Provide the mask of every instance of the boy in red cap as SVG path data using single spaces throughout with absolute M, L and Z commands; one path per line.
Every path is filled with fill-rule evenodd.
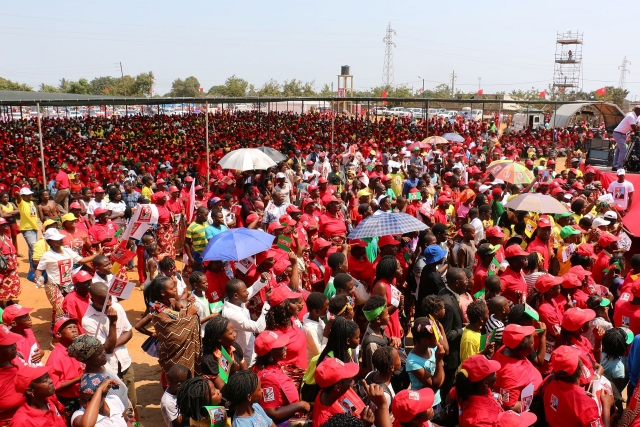
M 16 344 L 17 350 L 26 366 L 43 366 L 42 359 L 44 355 L 44 351 L 40 347 L 38 342 L 32 330 L 32 321 L 29 313 L 34 309 L 20 306 L 19 304 L 14 304 L 5 308 L 2 314 L 2 322 L 9 327 L 12 332 L 21 336 L 21 340 Z
M 84 270 L 80 270 L 72 276 L 72 280 L 74 285 L 74 290 L 65 296 L 61 307 L 64 313 L 66 313 L 71 319 L 75 319 L 81 321 L 90 303 L 89 289 L 92 282 L 93 276 Z
M 527 247 L 527 252 L 538 252 L 542 257 L 544 261 L 544 270 L 548 271 L 551 258 L 554 256 L 551 236 L 552 230 L 552 224 L 550 220 L 546 215 L 542 215 L 537 223 L 536 236 L 533 241 L 531 241 Z
M 56 395 L 61 403 L 66 406 L 71 406 L 72 412 L 79 409 L 79 389 L 80 381 L 84 372 L 84 365 L 76 359 L 68 355 L 67 349 L 72 343 L 79 333 L 79 320 L 71 318 L 64 317 L 57 320 L 53 329 L 53 333 L 57 341 L 58 341 L 47 359 L 46 365 L 49 369 L 49 373 L 56 389 Z
M 408 427 L 420 427 L 433 425 L 428 421 L 434 416 L 434 411 L 432 408 L 434 400 L 434 392 L 429 388 L 424 388 L 419 390 L 402 390 L 396 394 L 392 402 L 392 412 L 396 422 L 393 426 Z
M 514 304 L 519 304 L 527 300 L 527 286 L 521 271 L 527 266 L 529 253 L 522 250 L 518 244 L 511 244 L 505 251 L 505 257 L 509 265 L 500 276 L 500 278 L 504 284 L 502 295 Z
M 598 254 L 596 259 L 592 268 L 593 276 L 593 280 L 598 284 L 602 283 L 605 273 L 602 272 L 609 267 L 611 258 L 614 251 L 618 248 L 617 243 L 621 238 L 608 233 L 602 233 L 598 240 L 598 244 L 602 249 Z

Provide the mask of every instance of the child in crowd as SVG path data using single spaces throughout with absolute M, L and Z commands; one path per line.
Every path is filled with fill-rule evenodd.
M 64 405 L 68 413 L 72 413 L 80 408 L 79 395 L 80 382 L 84 371 L 84 365 L 76 359 L 68 355 L 67 349 L 78 335 L 79 331 L 78 319 L 66 318 L 60 318 L 55 323 L 53 332 L 57 343 L 47 359 L 46 365 L 49 369 L 49 374 L 53 382 L 58 400 Z
M 40 347 L 32 330 L 32 321 L 29 313 L 34 309 L 20 306 L 19 304 L 14 304 L 5 308 L 2 314 L 2 322 L 9 327 L 13 333 L 19 334 L 22 338 L 16 345 L 19 356 L 25 365 L 34 367 L 43 365 L 42 360 L 44 352 Z
M 445 353 L 448 353 L 449 347 L 443 325 L 440 321 L 445 316 L 445 308 L 443 299 L 436 295 L 429 295 L 422 301 L 422 308 L 425 316 L 430 318 L 437 325 L 439 332 L 439 341 L 443 346 Z
M 418 390 L 427 387 L 433 390 L 435 394 L 435 405 L 437 406 L 440 402 L 440 398 L 439 389 L 444 380 L 444 369 L 443 358 L 445 354 L 444 347 L 438 341 L 436 336 L 437 330 L 437 326 L 428 318 L 422 317 L 415 320 L 411 330 L 414 342 L 414 348 L 408 355 L 406 368 L 411 382 L 411 389 Z
M 229 377 L 229 381 L 225 390 L 224 396 L 235 411 L 232 421 L 232 427 L 273 426 L 273 421 L 267 415 L 259 404 L 263 392 L 260 379 L 252 370 L 242 370 Z
M 69 318 L 76 319 L 80 322 L 84 315 L 91 301 L 89 291 L 92 281 L 92 275 L 82 269 L 75 273 L 72 279 L 74 286 L 74 290 L 65 296 L 61 307 L 63 312 L 67 314 Z
M 194 271 L 189 277 L 189 282 L 193 289 L 191 297 L 195 297 L 195 303 L 198 310 L 198 315 L 200 320 L 201 330 L 201 336 L 204 336 L 205 327 L 207 322 L 217 316 L 219 314 L 211 312 L 210 304 L 205 294 L 208 286 L 208 282 L 205 274 L 199 271 Z
M 397 348 L 386 346 L 377 349 L 373 355 L 372 360 L 375 370 L 368 373 L 365 378 L 365 381 L 369 384 L 375 383 L 381 385 L 385 394 L 385 398 L 390 410 L 395 393 L 392 383 L 394 372 L 398 371 L 401 367 L 401 359 Z
M 183 425 L 183 418 L 178 407 L 177 398 L 178 391 L 184 382 L 191 378 L 191 372 L 185 366 L 178 364 L 173 365 L 167 374 L 168 385 L 161 399 L 160 405 L 163 418 L 167 427 L 178 427 Z
M 486 290 L 485 295 L 485 300 L 489 300 L 494 297 L 501 294 L 502 286 L 502 281 L 499 276 L 495 275 L 486 277 L 488 278 L 485 281 L 485 286 Z
M 373 370 L 372 356 L 378 348 L 387 346 L 393 344 L 395 339 L 390 339 L 383 333 L 389 321 L 389 317 L 388 310 L 385 298 L 377 295 L 372 295 L 363 307 L 363 312 L 365 317 L 369 322 L 362 340 L 361 350 L 362 354 L 362 364 L 364 369 L 368 372 Z
M 201 426 L 203 427 L 212 425 L 209 414 L 204 406 L 219 406 L 222 401 L 222 394 L 215 386 L 211 379 L 203 377 L 193 377 L 182 383 L 177 392 L 177 400 L 178 408 L 183 420 L 183 425 Z
M 308 311 L 303 318 L 303 330 L 306 336 L 307 348 L 307 357 L 309 362 L 315 356 L 319 355 L 326 344 L 329 332 L 322 318 L 326 316 L 329 305 L 329 300 L 325 294 L 318 292 L 313 292 L 307 296 L 306 305 Z
M 594 337 L 593 333 L 596 328 L 599 327 L 606 331 L 613 328 L 613 325 L 608 314 L 611 307 L 611 302 L 610 300 L 599 295 L 590 295 L 586 302 L 587 307 L 595 312 L 596 316 L 590 323 L 589 330 L 583 335 L 590 341 L 592 346 L 594 343 Z
M 354 316 L 353 300 L 349 296 L 345 295 L 337 295 L 329 301 L 328 312 L 329 310 L 329 317 L 330 319 L 334 318 L 338 316 L 342 317 L 348 320 L 353 320 Z
M 504 330 L 506 321 L 507 321 L 510 310 L 509 300 L 498 294 L 486 302 L 489 310 L 490 316 L 486 323 L 486 330 L 490 333 L 494 330 L 494 341 L 496 350 L 502 345 L 502 334 Z
M 469 319 L 469 323 L 463 330 L 460 347 L 460 359 L 462 363 L 469 357 L 481 352 L 485 356 L 490 357 L 492 356 L 496 345 L 493 343 L 487 344 L 481 351 L 481 342 L 482 334 L 485 330 L 486 323 L 489 318 L 489 314 L 485 301 L 480 299 L 473 302 L 468 306 L 467 313 Z M 487 335 L 491 331 L 486 331 Z

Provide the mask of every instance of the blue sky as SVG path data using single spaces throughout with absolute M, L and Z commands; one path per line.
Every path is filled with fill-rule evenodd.
M 316 91 L 325 83 L 336 82 L 341 65 L 350 65 L 356 88 L 365 89 L 381 84 L 385 46 L 382 40 L 389 21 L 396 32 L 394 55 L 395 83 L 420 88 L 424 77 L 426 89 L 449 81 L 453 69 L 457 75 L 456 86 L 465 91 L 477 91 L 479 77 L 485 93 L 516 89 L 544 89 L 552 81 L 556 33 L 570 30 L 584 32 L 583 89 L 589 91 L 607 85 L 617 85 L 620 74 L 618 67 L 626 55 L 631 64 L 627 80 L 631 100 L 640 95 L 640 57 L 633 34 L 634 18 L 640 11 L 640 5 L 632 2 L 560 1 L 510 2 L 486 1 L 338 1 L 304 2 L 278 1 L 112 0 L 107 2 L 91 0 L 62 0 L 56 1 L 32 0 L 5 2 L 0 10 L 0 76 L 37 86 L 41 83 L 57 84 L 62 77 L 77 79 L 120 74 L 118 62 L 123 64 L 125 75 L 153 71 L 156 77 L 156 93 L 167 93 L 174 79 L 195 75 L 206 90 L 234 74 L 259 87 L 272 77 L 280 82 L 288 79 L 315 80 Z M 623 11 L 619 16 L 624 20 L 610 21 L 615 10 Z

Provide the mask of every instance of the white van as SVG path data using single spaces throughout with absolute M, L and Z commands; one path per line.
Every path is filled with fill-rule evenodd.
M 541 110 L 529 110 L 528 112 L 526 111 L 520 113 L 514 114 L 512 121 L 511 128 L 514 131 L 518 131 L 523 130 L 528 127 L 535 129 L 541 126 L 544 126 L 544 115 Z

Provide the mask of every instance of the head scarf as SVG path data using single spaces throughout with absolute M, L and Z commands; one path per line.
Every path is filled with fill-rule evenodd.
M 104 380 L 109 379 L 106 375 L 98 373 L 85 373 L 82 377 L 79 388 L 79 392 L 93 395 L 97 390 Z
M 76 337 L 73 342 L 68 348 L 68 352 L 69 356 L 73 357 L 79 361 L 84 362 L 90 358 L 97 350 L 102 344 L 98 339 L 89 335 L 84 334 Z

